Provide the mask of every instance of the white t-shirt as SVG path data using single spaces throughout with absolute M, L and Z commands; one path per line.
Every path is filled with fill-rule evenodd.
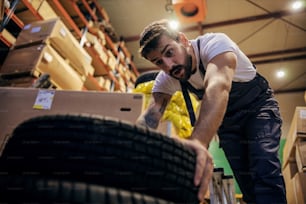
M 239 49 L 238 45 L 231 40 L 228 36 L 222 33 L 207 33 L 207 34 L 200 36 L 196 39 L 190 41 L 194 49 L 197 63 L 197 70 L 195 74 L 191 75 L 190 79 L 188 80 L 191 85 L 198 89 L 204 89 L 203 83 L 203 79 L 201 73 L 199 69 L 199 63 L 200 65 L 199 56 L 200 56 L 205 70 L 209 61 L 213 58 L 219 54 L 226 52 L 231 51 L 235 53 L 237 57 L 237 64 L 234 76 L 233 81 L 238 82 L 246 82 L 251 80 L 256 76 L 256 71 L 251 62 L 243 52 Z M 179 81 L 168 75 L 161 70 L 157 77 L 156 77 L 152 92 L 158 92 L 165 93 L 171 95 L 175 92 L 182 89 L 181 88 Z M 197 43 L 198 38 L 200 41 L 200 55 Z

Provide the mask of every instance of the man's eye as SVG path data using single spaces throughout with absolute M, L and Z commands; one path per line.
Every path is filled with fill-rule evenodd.
M 169 57 L 173 56 L 174 52 L 174 50 L 173 49 L 169 49 L 168 51 L 167 49 L 166 56 Z
M 157 60 L 155 64 L 157 65 L 161 65 L 162 64 L 162 60 L 158 60 L 158 62 Z

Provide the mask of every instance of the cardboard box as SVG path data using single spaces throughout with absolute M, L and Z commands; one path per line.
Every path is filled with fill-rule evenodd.
M 295 175 L 297 172 L 298 174 L 298 168 L 296 162 L 290 162 L 283 168 L 282 172 L 285 182 L 285 183 L 290 182 Z
M 37 10 L 37 11 L 41 17 L 45 20 L 57 18 L 58 17 L 54 10 L 53 9 L 46 0 L 43 0 Z
M 111 91 L 112 87 L 112 81 L 110 79 L 106 78 L 103 85 L 103 88 L 108 91 Z
M 92 58 L 90 56 L 85 50 L 78 42 L 75 38 L 58 17 L 57 18 L 44 21 L 39 21 L 35 22 L 25 25 L 23 29 L 20 33 L 16 40 L 15 47 L 16 48 L 24 47 L 33 44 L 37 44 L 46 43 L 51 45 L 63 58 L 68 59 L 70 64 L 81 74 L 86 76 L 89 74 L 93 74 L 94 71 L 91 65 Z
M 28 24 L 32 22 L 34 22 L 38 20 L 36 16 L 34 15 L 33 14 L 31 11 L 25 8 L 26 9 L 24 9 L 19 12 L 14 14 L 20 19 L 22 19 L 22 21 L 24 25 Z
M 296 112 L 297 122 L 297 133 L 306 134 L 306 107 L 297 107 L 296 110 L 297 114 Z
M 100 76 L 98 77 L 94 77 L 97 82 L 101 88 L 102 86 L 103 88 L 105 81 L 104 77 Z
M 104 63 L 104 61 L 103 56 L 99 55 L 99 53 L 95 50 L 93 46 L 88 47 L 87 45 L 85 48 L 92 58 L 92 66 L 94 69 L 94 76 L 101 76 L 108 75 L 108 68 L 106 63 Z
M 296 107 L 296 108 L 290 127 L 288 134 L 286 137 L 286 142 L 283 151 L 283 166 L 284 166 L 290 161 L 294 161 L 295 159 L 295 145 L 298 137 L 306 137 L 306 132 L 305 134 L 306 126 L 306 107 Z
M 306 173 L 297 173 L 294 177 L 292 181 L 293 195 L 290 195 L 288 201 L 288 203 L 293 204 L 299 204 L 306 203 Z
M 303 140 L 301 139 L 297 141 L 296 146 L 296 162 L 298 167 L 298 171 L 301 172 L 306 172 L 306 140 Z
M 92 76 L 88 75 L 86 78 L 86 79 L 84 83 L 84 87 L 88 90 L 98 90 L 102 91 L 106 89 L 103 88 L 103 84 L 102 86 L 97 79 Z
M 290 203 L 289 200 L 294 200 L 295 198 L 295 194 L 293 186 L 293 179 L 296 174 L 298 171 L 297 165 L 296 162 L 288 162 L 286 166 L 284 167 L 282 172 L 283 174 L 284 179 L 286 187 L 286 195 L 288 203 Z
M 111 50 L 107 50 L 108 60 L 108 65 L 111 70 L 115 70 L 117 65 L 117 60 L 115 56 L 114 55 Z
M 109 70 L 107 67 L 107 64 L 108 56 L 106 52 L 98 38 L 94 35 L 88 32 L 87 33 L 86 35 L 87 41 L 85 48 L 88 53 L 92 58 L 92 65 L 94 68 L 94 75 L 96 76 L 107 75 Z
M 11 50 L 6 58 L 0 71 L 1 75 L 5 76 L 8 75 L 33 75 L 37 77 L 41 74 L 46 73 L 50 74 L 51 82 L 59 89 L 82 90 L 84 82 L 79 74 L 72 68 L 68 64 L 50 45 L 42 44 L 28 47 Z
M 23 121 L 36 116 L 60 114 L 91 114 L 111 117 L 127 121 L 134 123 L 143 110 L 143 94 L 125 93 L 115 93 L 96 91 L 79 91 L 57 90 L 51 90 L 55 92 L 50 109 L 37 109 L 33 108 L 36 100 L 42 90 L 29 88 L 18 88 L 0 87 L 0 145 L 3 147 L 5 141 L 14 128 Z
M 124 79 L 121 77 L 119 77 L 118 80 L 119 86 L 119 90 L 122 92 L 126 92 L 127 91 L 126 87 L 127 89 Z
M 40 6 L 44 0 L 28 0 L 29 4 L 30 3 L 34 10 L 38 10 Z
M 7 40 L 11 45 L 15 44 L 16 40 L 16 39 L 9 31 L 4 28 L 0 34 L 0 35 L 4 37 L 6 41 Z
M 57 18 L 57 16 L 53 9 L 52 8 L 48 3 L 46 0 L 27 0 L 28 4 L 26 5 L 23 3 L 18 4 L 17 9 L 16 15 L 22 20 L 24 24 L 28 24 L 39 20 L 40 19 L 46 20 L 49 19 L 53 18 Z M 38 14 L 40 18 L 37 17 Z
M 33 76 L 21 76 L 23 77 L 19 77 L 10 79 L 4 79 L 6 83 L 7 84 L 3 85 L 1 86 L 14 87 L 27 87 L 27 88 L 32 86 L 37 78 Z

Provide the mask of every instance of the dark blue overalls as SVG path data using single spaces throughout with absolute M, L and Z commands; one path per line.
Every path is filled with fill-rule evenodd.
M 233 82 L 224 119 L 218 131 L 218 135 L 220 140 L 220 145 L 224 151 L 240 188 L 245 202 L 259 204 L 286 203 L 286 194 L 285 185 L 281 170 L 281 164 L 278 155 L 279 145 L 281 134 L 281 126 L 282 122 L 279 111 L 278 103 L 274 98 L 273 93 L 267 81 L 261 75 L 257 74 L 255 78 L 249 82 Z M 205 91 L 193 88 L 191 84 L 181 82 L 182 90 L 190 117 L 192 123 L 193 113 L 190 107 L 190 100 L 186 93 L 189 91 L 195 94 L 201 100 Z M 205 71 L 201 61 L 199 67 L 204 77 Z

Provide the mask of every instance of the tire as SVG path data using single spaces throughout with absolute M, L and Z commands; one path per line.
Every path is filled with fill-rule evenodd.
M 43 116 L 31 119 L 19 125 L 14 131 L 3 152 L 0 162 L 0 172 L 7 172 L 11 175 L 33 175 L 59 179 L 64 179 L 117 188 L 152 196 L 177 203 L 198 203 L 197 194 L 198 188 L 194 186 L 193 181 L 195 166 L 195 153 L 187 149 L 181 144 L 168 137 L 154 131 L 139 127 L 127 122 L 118 121 L 114 119 L 94 116 L 60 115 L 54 116 Z
M 8 176 L 6 177 L 0 176 L 0 203 L 41 203 L 45 204 L 52 203 L 89 203 L 116 204 L 174 204 L 164 200 L 132 192 L 90 184 L 78 182 L 57 180 L 55 179 L 33 178 L 29 176 Z
M 155 71 L 155 70 L 153 71 L 148 71 L 143 73 L 139 75 L 135 82 L 135 87 L 136 89 L 137 85 L 142 83 L 150 81 L 155 80 L 156 76 L 158 75 L 159 71 Z

